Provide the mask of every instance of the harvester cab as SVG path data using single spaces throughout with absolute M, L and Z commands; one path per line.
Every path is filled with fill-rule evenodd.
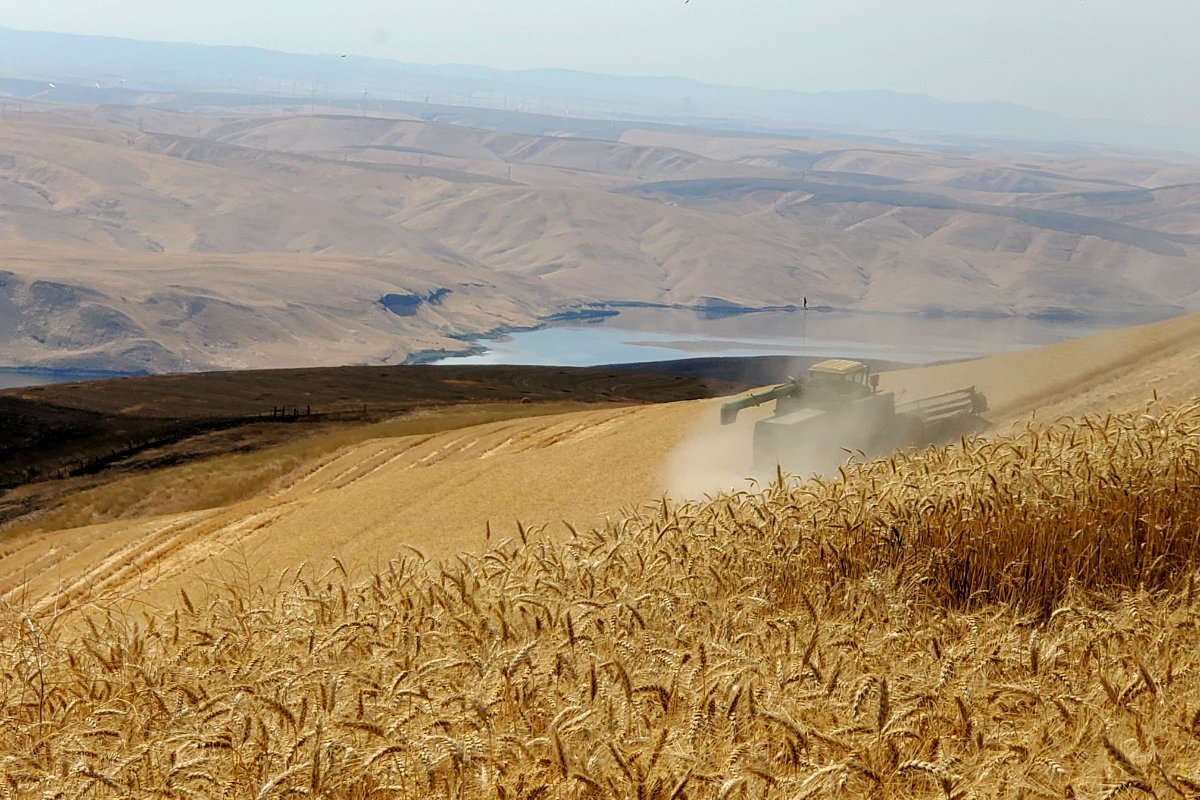
M 829 359 L 813 365 L 809 368 L 807 374 L 809 394 L 808 405 L 828 405 L 831 410 L 849 401 L 863 398 L 878 393 L 878 376 L 870 373 L 868 367 L 861 362 L 845 359 Z

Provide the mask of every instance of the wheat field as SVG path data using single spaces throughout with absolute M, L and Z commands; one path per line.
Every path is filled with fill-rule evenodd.
M 166 614 L 108 614 L 82 620 L 4 607 L 0 644 L 0 791 L 6 797 L 643 798 L 1035 798 L 1196 797 L 1200 792 L 1200 594 L 1195 573 L 1200 496 L 1200 402 L 1076 420 L 845 468 L 834 480 L 800 483 L 783 477 L 769 486 L 688 503 L 663 502 L 560 540 L 528 527 L 482 553 L 436 562 L 404 552 L 365 580 L 353 580 L 341 561 L 283 571 L 269 588 L 234 575 L 202 597 L 184 593 Z

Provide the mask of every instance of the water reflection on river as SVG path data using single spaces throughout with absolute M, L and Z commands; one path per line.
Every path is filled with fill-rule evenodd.
M 523 364 L 581 366 L 717 356 L 791 355 L 856 357 L 919 364 L 1024 349 L 1091 334 L 1133 322 L 1067 322 L 1018 318 L 987 319 L 935 316 L 870 314 L 850 312 L 761 312 L 710 319 L 688 309 L 623 309 L 619 315 L 596 322 L 567 324 L 474 342 L 489 349 L 486 353 L 439 360 L 444 364 Z

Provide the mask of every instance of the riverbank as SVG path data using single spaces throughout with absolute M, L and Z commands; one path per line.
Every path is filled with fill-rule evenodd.
M 789 356 L 799 358 L 810 355 L 843 356 L 913 364 L 962 359 L 1018 350 L 1164 319 L 1162 315 L 1013 315 L 930 312 L 904 313 L 863 312 L 842 309 L 777 307 L 713 313 L 710 307 L 614 302 L 608 309 L 617 313 L 576 318 L 566 322 L 544 320 L 537 325 L 494 329 L 481 336 L 465 337 L 462 352 L 424 351 L 411 355 L 406 363 L 449 364 L 518 364 L 583 366 L 661 361 L 705 357 Z

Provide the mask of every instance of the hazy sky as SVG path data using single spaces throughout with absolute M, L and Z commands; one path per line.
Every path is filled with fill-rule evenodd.
M 807 90 L 883 88 L 927 93 L 948 100 L 1009 100 L 1074 116 L 1129 119 L 1200 128 L 1200 0 L 697 0 L 177 0 L 0 0 L 0 26 L 215 44 L 242 44 L 298 52 L 343 52 L 425 63 L 465 63 L 507 68 L 561 67 L 598 72 L 692 77 L 713 83 Z

